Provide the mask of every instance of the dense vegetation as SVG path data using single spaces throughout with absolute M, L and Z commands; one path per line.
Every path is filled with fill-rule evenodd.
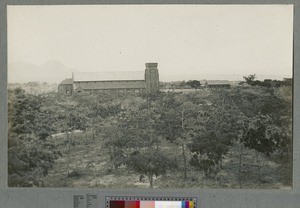
M 99 180 L 96 184 L 85 186 L 100 186 L 103 177 L 112 174 L 117 178 L 121 174 L 130 176 L 137 175 L 139 182 L 147 182 L 152 187 L 188 187 L 192 186 L 197 187 L 267 187 L 278 188 L 283 185 L 291 186 L 292 176 L 292 86 L 237 86 L 230 89 L 209 90 L 203 89 L 186 93 L 161 93 L 154 95 L 146 95 L 110 92 L 95 94 L 86 93 L 73 95 L 64 95 L 53 92 L 38 94 L 29 94 L 20 88 L 9 89 L 9 138 L 8 156 L 9 186 L 76 186 L 67 182 L 72 179 Z M 81 161 L 80 165 L 74 165 L 71 160 L 74 155 L 82 153 L 92 155 L 93 160 Z M 58 173 L 54 166 L 60 162 L 65 164 L 65 172 L 59 173 L 61 177 L 57 182 L 51 181 L 51 174 Z M 103 187 L 133 187 L 134 185 L 115 184 L 112 182 Z M 84 171 L 92 173 L 89 178 Z M 276 175 L 270 178 L 269 172 Z M 272 166 L 272 171 L 266 170 Z M 229 181 L 229 175 L 234 178 Z

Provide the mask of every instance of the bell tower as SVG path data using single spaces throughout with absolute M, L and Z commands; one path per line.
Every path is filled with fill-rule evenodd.
M 158 63 L 146 63 L 145 66 L 146 66 L 145 73 L 146 91 L 148 93 L 155 93 L 159 91 L 159 75 L 157 65 L 158 67 Z

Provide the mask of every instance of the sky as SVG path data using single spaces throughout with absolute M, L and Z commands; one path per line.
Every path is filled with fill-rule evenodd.
M 256 74 L 258 78 L 265 76 L 284 77 L 292 77 L 293 21 L 293 5 L 287 5 L 81 5 L 47 6 L 8 6 L 8 63 L 24 62 L 39 66 L 54 60 L 62 63 L 67 67 L 83 72 L 98 71 L 136 71 L 145 70 L 145 62 L 157 62 L 161 81 L 167 81 L 198 78 L 239 79 L 244 75 Z

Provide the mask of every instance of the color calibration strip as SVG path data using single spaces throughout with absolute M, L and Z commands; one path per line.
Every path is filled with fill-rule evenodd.
M 120 198 L 108 199 L 106 202 L 107 208 L 196 208 L 196 200 L 195 198 L 189 199 L 191 198 L 156 198 L 158 199 L 152 198 L 144 198 L 140 197 L 142 198 Z

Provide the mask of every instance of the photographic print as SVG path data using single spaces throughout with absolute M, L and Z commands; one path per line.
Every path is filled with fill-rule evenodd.
M 64 187 L 87 188 L 215 188 L 258 189 L 291 189 L 293 168 L 293 125 L 293 5 L 57 5 L 45 6 L 7 6 L 8 47 L 8 187 Z

